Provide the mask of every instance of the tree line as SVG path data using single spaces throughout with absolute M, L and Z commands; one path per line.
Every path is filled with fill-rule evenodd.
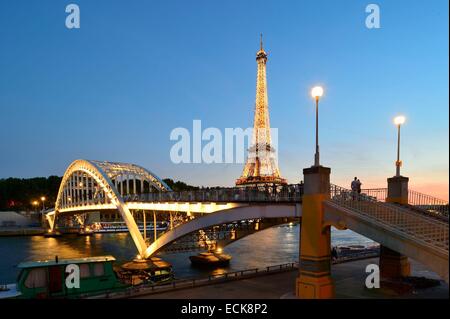
M 54 176 L 50 176 L 48 177 L 39 177 L 23 179 L 17 178 L 0 179 L 0 210 L 12 210 L 16 211 L 25 210 L 31 210 L 36 209 L 33 204 L 36 200 L 38 203 L 38 208 L 41 209 L 42 205 L 41 197 L 45 197 L 45 201 L 44 203 L 47 207 L 52 206 L 56 199 L 57 194 L 62 177 Z
M 0 179 L 0 211 L 29 211 L 43 208 L 42 205 L 41 197 L 45 197 L 45 201 L 44 203 L 46 207 L 53 207 L 56 200 L 57 195 L 62 178 L 58 176 L 51 176 L 47 177 L 41 177 L 21 179 L 22 178 L 12 178 Z M 183 182 L 173 180 L 168 178 L 163 180 L 172 190 L 177 191 L 194 190 L 199 189 L 198 187 L 189 185 Z M 36 207 L 33 202 L 39 202 Z

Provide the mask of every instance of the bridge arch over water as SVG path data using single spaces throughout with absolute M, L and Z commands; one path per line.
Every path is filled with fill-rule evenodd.
M 118 210 L 126 224 L 129 230 L 133 240 L 141 255 L 146 249 L 146 244 L 132 215 L 123 198 L 124 194 L 137 194 L 139 190 L 142 194 L 147 189 L 153 188 L 159 191 L 171 191 L 170 187 L 157 176 L 149 171 L 137 165 L 132 164 L 101 161 L 85 160 L 80 159 L 71 163 L 64 174 L 58 193 L 54 212 L 46 215 L 53 232 L 55 225 L 55 221 L 59 214 L 72 210 L 82 210 L 88 208 L 114 208 Z
M 254 189 L 249 190 L 232 188 L 213 189 L 190 192 L 174 192 L 158 176 L 143 168 L 133 164 L 86 160 L 77 160 L 70 164 L 64 175 L 59 189 L 54 211 L 46 214 L 51 231 L 55 230 L 57 217 L 63 214 L 74 214 L 92 211 L 116 209 L 125 222 L 140 256 L 148 257 L 156 252 L 148 247 L 131 212 L 141 210 L 167 212 L 183 212 L 190 216 L 199 216 L 182 225 L 175 228 L 156 240 L 158 251 L 172 242 L 187 234 L 216 225 L 243 220 L 267 218 L 292 217 L 298 216 L 300 211 L 301 193 L 300 188 L 286 187 L 278 195 L 271 192 Z
M 149 258 L 165 247 L 169 245 L 180 238 L 197 231 L 219 225 L 232 223 L 238 221 L 254 219 L 294 218 L 298 218 L 301 217 L 301 204 L 279 204 L 269 205 L 247 205 L 217 212 L 196 218 L 173 229 L 165 233 L 149 246 L 145 252 L 144 258 Z

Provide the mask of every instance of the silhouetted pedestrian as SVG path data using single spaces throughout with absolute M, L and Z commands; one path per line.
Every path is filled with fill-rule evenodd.
M 333 245 L 331 252 L 331 256 L 333 261 L 337 260 L 338 256 L 336 247 L 334 246 Z
M 356 177 L 354 177 L 354 179 L 351 183 L 352 199 L 355 200 L 357 192 L 358 192 L 358 178 Z

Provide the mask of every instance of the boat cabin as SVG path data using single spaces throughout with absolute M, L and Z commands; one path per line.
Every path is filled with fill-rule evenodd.
M 73 259 L 60 259 L 40 261 L 26 262 L 21 263 L 17 266 L 20 270 L 17 282 L 17 289 L 21 294 L 21 298 L 74 298 L 91 295 L 104 292 L 122 289 L 127 286 L 119 281 L 113 269 L 113 263 L 116 259 L 112 256 L 100 256 L 98 257 L 93 257 Z M 79 268 L 79 289 L 66 284 L 66 279 L 71 273 L 65 271 L 69 265 L 77 265 Z

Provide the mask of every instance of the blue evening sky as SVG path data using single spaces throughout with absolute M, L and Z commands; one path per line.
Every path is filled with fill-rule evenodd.
M 192 120 L 201 119 L 203 127 L 252 127 L 256 74 L 255 54 L 258 49 L 260 32 L 264 34 L 265 48 L 269 55 L 267 67 L 271 124 L 279 130 L 279 164 L 282 175 L 292 182 L 302 180 L 301 169 L 312 165 L 314 149 L 314 104 L 309 95 L 310 87 L 321 83 L 326 91 L 320 105 L 320 142 L 322 163 L 332 168 L 332 181 L 347 187 L 353 176 L 358 176 L 365 187 L 386 186 L 386 178 L 395 173 L 396 131 L 391 118 L 400 113 L 406 114 L 407 121 L 402 131 L 403 174 L 411 178 L 411 188 L 448 199 L 449 127 L 448 0 L 400 0 L 378 1 L 381 11 L 381 29 L 367 29 L 365 25 L 367 0 L 241 1 L 181 0 L 126 1 L 98 0 L 57 1 L 0 0 L 0 177 L 23 177 L 61 175 L 73 159 L 82 158 L 138 163 L 163 177 L 169 177 L 197 185 L 232 185 L 242 170 L 243 164 L 172 164 L 169 153 L 174 142 L 169 139 L 170 131 L 178 126 L 192 129 Z M 71 31 L 65 27 L 65 6 L 71 3 L 79 4 L 81 12 L 81 29 Z

